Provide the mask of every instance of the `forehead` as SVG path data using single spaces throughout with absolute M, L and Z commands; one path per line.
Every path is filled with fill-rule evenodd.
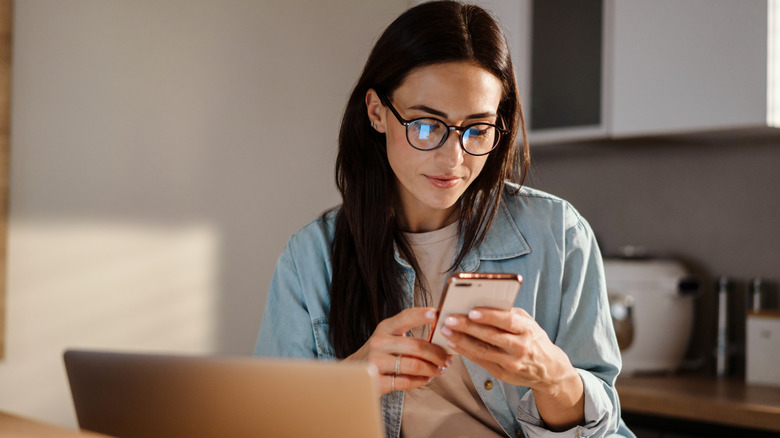
M 496 112 L 503 93 L 503 88 L 500 79 L 487 70 L 474 64 L 462 62 L 436 64 L 418 68 L 410 72 L 393 94 L 393 102 L 407 108 L 418 105 L 422 105 L 456 115 L 463 115 L 487 112 Z

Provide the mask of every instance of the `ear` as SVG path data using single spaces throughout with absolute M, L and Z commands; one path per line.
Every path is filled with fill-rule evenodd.
M 365 101 L 367 109 L 367 115 L 375 130 L 381 133 L 386 133 L 386 128 L 385 119 L 386 109 L 382 103 L 377 93 L 374 89 L 369 89 L 366 94 Z

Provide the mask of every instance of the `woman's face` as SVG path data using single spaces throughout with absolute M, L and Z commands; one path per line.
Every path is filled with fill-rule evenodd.
M 366 99 L 370 119 L 378 131 L 386 134 L 388 161 L 395 175 L 396 183 L 403 209 L 401 225 L 406 231 L 421 232 L 438 229 L 456 220 L 457 201 L 479 174 L 487 160 L 487 156 L 472 156 L 463 151 L 459 142 L 460 131 L 451 131 L 444 145 L 437 149 L 426 151 L 415 150 L 407 141 L 406 129 L 386 106 L 382 105 L 374 90 L 369 90 Z M 408 120 L 424 117 L 434 117 L 442 120 L 451 126 L 462 126 L 479 122 L 496 123 L 498 106 L 502 96 L 502 86 L 500 80 L 490 72 L 472 64 L 461 62 L 454 62 L 428 66 L 412 71 L 394 92 L 390 100 L 402 118 Z

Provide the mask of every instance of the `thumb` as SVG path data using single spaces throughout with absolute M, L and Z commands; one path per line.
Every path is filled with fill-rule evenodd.
M 433 323 L 436 318 L 436 309 L 428 307 L 416 307 L 403 310 L 394 316 L 383 321 L 378 327 L 385 331 L 389 334 L 397 336 L 403 336 L 410 330 L 416 327 Z

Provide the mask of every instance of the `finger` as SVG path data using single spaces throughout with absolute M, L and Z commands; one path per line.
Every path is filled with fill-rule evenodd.
M 500 380 L 509 382 L 518 385 L 527 385 L 528 382 L 525 376 L 527 367 L 525 363 L 521 361 L 517 361 L 510 353 L 491 345 L 462 333 L 455 332 L 459 337 L 457 343 L 450 346 L 454 351 L 485 369 L 491 375 Z
M 504 310 L 481 307 L 472 309 L 467 316 L 469 320 L 492 326 L 504 331 L 511 333 L 519 334 L 529 330 L 534 322 L 532 317 L 522 308 L 513 308 L 509 310 Z
M 499 337 L 508 332 L 480 322 L 475 322 L 468 318 L 462 315 L 451 315 L 444 319 L 444 327 L 454 331 L 467 334 L 489 344 L 498 345 L 497 341 Z
M 472 344 L 480 346 L 479 350 L 483 350 L 482 345 L 489 345 L 505 351 L 510 347 L 514 337 L 519 336 L 490 325 L 476 322 L 462 315 L 450 315 L 445 320 L 445 328 L 450 330 L 442 330 L 442 332 L 448 339 L 456 344 L 464 339 L 472 338 L 481 342 L 480 344 L 472 343 Z M 461 334 L 466 335 L 466 337 L 460 336 Z
M 445 327 L 450 329 L 446 339 L 456 347 L 450 346 L 454 350 L 485 367 L 484 362 L 492 362 L 502 370 L 517 371 L 518 359 L 526 356 L 534 350 L 531 345 L 533 336 L 533 327 L 519 334 L 511 333 L 486 325 L 480 324 L 462 316 L 453 315 L 452 319 L 445 320 Z M 491 371 L 494 376 L 499 377 Z M 534 324 L 533 320 L 529 320 Z
M 431 378 L 405 375 L 384 375 L 380 377 L 380 386 L 382 394 L 386 394 L 395 391 L 403 391 L 416 388 L 421 387 L 427 384 L 431 381 Z
M 376 342 L 386 342 L 383 347 L 375 349 L 371 354 L 370 360 L 378 366 L 383 373 L 395 373 L 397 357 L 401 357 L 402 373 L 426 375 L 435 375 L 435 371 L 441 367 L 446 367 L 450 355 L 441 347 L 418 338 L 394 336 L 385 338 Z M 416 360 L 424 363 L 417 364 Z
M 378 330 L 382 330 L 389 334 L 397 336 L 403 336 L 413 328 L 425 325 L 431 324 L 435 321 L 436 315 L 436 309 L 428 307 L 416 307 L 403 310 L 394 316 L 383 320 L 377 327 Z
M 464 331 L 449 330 L 449 334 L 445 334 L 448 341 L 448 345 L 456 352 L 476 362 L 481 361 L 499 363 L 506 359 L 507 355 L 506 350 L 490 342 L 474 336 Z M 491 330 L 497 330 L 494 328 L 488 328 Z M 443 334 L 447 331 L 443 330 Z
M 394 363 L 393 373 L 397 375 L 402 375 L 426 377 L 431 378 L 439 375 L 451 364 L 451 360 L 448 358 L 442 363 L 438 365 L 429 361 L 421 359 L 417 357 L 407 356 L 402 355 L 396 357 Z

